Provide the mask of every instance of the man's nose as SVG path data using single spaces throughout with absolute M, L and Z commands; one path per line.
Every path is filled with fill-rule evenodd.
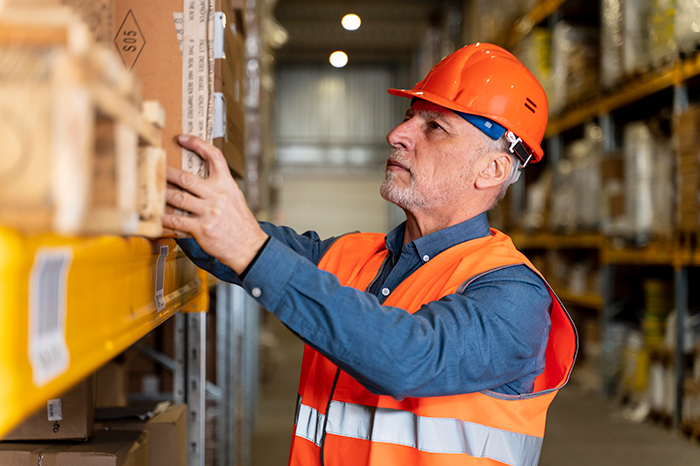
M 394 129 L 389 132 L 386 137 L 387 141 L 392 147 L 397 149 L 412 150 L 414 144 L 413 127 L 414 125 L 412 119 L 408 119 L 394 128 Z

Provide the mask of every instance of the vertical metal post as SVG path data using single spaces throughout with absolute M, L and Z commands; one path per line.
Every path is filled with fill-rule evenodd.
M 206 312 L 194 312 L 187 315 L 187 400 L 189 415 L 189 466 L 205 466 L 205 438 L 206 414 Z
M 612 337 L 610 329 L 613 314 L 614 292 L 615 268 L 614 264 L 605 264 L 602 268 L 601 274 L 603 306 L 601 314 L 600 323 L 602 346 L 601 376 L 602 384 L 602 395 L 607 398 L 612 397 L 614 383 L 613 379 L 614 369 L 611 365 L 613 360 L 613 354 L 615 350 L 615 342 Z
M 676 327 L 677 341 L 675 352 L 675 368 L 676 394 L 674 418 L 674 426 L 677 432 L 680 431 L 683 409 L 683 394 L 685 359 L 684 344 L 685 324 L 687 320 L 688 312 L 688 267 L 677 267 L 674 273 L 675 302 L 677 313 Z
M 259 322 L 260 308 L 256 301 L 245 294 L 244 299 L 245 303 L 244 310 L 244 330 L 242 344 L 242 394 L 242 404 L 245 408 L 243 415 L 243 421 L 244 429 L 242 433 L 242 465 L 247 466 L 252 464 L 252 453 L 251 449 L 257 401 L 259 367 L 258 363 L 259 347 Z
M 602 135 L 603 151 L 604 155 L 610 154 L 614 152 L 616 147 L 615 138 L 615 132 L 614 121 L 612 117 L 608 112 L 599 116 L 599 125 L 601 129 Z
M 179 404 L 185 404 L 186 402 L 186 356 L 186 316 L 180 312 L 175 315 L 175 330 L 174 346 L 175 352 L 175 368 L 173 376 L 173 392 L 174 403 Z
M 678 115 L 678 114 L 683 112 L 687 110 L 689 106 L 689 100 L 688 91 L 686 83 L 679 83 L 675 85 L 674 84 L 673 105 L 674 114 Z
M 231 392 L 231 431 L 233 436 L 233 451 L 234 463 L 238 466 L 248 466 L 250 461 L 246 462 L 246 458 L 250 458 L 249 447 L 245 441 L 245 427 L 244 416 L 246 408 L 242 388 L 244 381 L 242 367 L 242 344 L 244 333 L 246 303 L 247 295 L 241 287 L 233 287 L 231 291 L 230 314 L 231 356 L 230 360 L 231 368 L 230 380 Z
M 221 390 L 222 395 L 217 402 L 217 466 L 228 466 L 232 464 L 229 436 L 230 438 L 229 421 L 231 401 L 230 397 L 229 374 L 230 369 L 229 358 L 229 328 L 230 310 L 229 301 L 231 284 L 219 282 L 216 287 L 216 328 L 217 336 L 216 345 L 217 385 Z

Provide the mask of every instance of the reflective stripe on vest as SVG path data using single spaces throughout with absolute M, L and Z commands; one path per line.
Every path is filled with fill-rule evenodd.
M 327 422 L 327 433 L 338 436 L 406 446 L 430 453 L 465 454 L 478 458 L 489 458 L 511 466 L 537 466 L 543 441 L 543 438 L 503 430 L 457 419 L 425 417 L 406 411 L 331 401 Z M 327 417 L 312 407 L 300 403 L 298 411 L 295 434 L 312 442 L 320 447 L 323 440 L 323 427 Z

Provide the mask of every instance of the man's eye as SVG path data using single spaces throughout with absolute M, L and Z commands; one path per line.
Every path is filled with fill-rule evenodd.
M 433 130 L 442 130 L 443 128 L 435 121 L 429 121 L 428 124 L 428 128 L 432 129 Z

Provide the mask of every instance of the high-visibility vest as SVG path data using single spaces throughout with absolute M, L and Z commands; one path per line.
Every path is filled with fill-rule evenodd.
M 578 339 L 573 322 L 551 288 L 547 285 L 552 298 L 551 329 L 546 350 L 544 372 L 536 378 L 532 394 L 514 396 L 488 391 L 448 396 L 396 399 L 390 396 L 375 395 L 329 360 L 307 345 L 304 352 L 294 433 L 290 455 L 290 466 L 329 466 L 490 465 L 537 466 L 544 434 L 547 409 L 559 389 L 568 381 L 578 348 Z M 385 301 L 384 305 L 397 307 L 413 313 L 423 305 L 451 294 L 462 292 L 469 283 L 490 271 L 523 263 L 539 274 L 529 261 L 515 249 L 509 237 L 492 228 L 493 235 L 465 242 L 450 248 L 432 258 L 402 282 Z M 320 261 L 319 267 L 336 275 L 343 285 L 366 291 L 376 276 L 387 253 L 383 234 L 351 234 L 338 239 Z

